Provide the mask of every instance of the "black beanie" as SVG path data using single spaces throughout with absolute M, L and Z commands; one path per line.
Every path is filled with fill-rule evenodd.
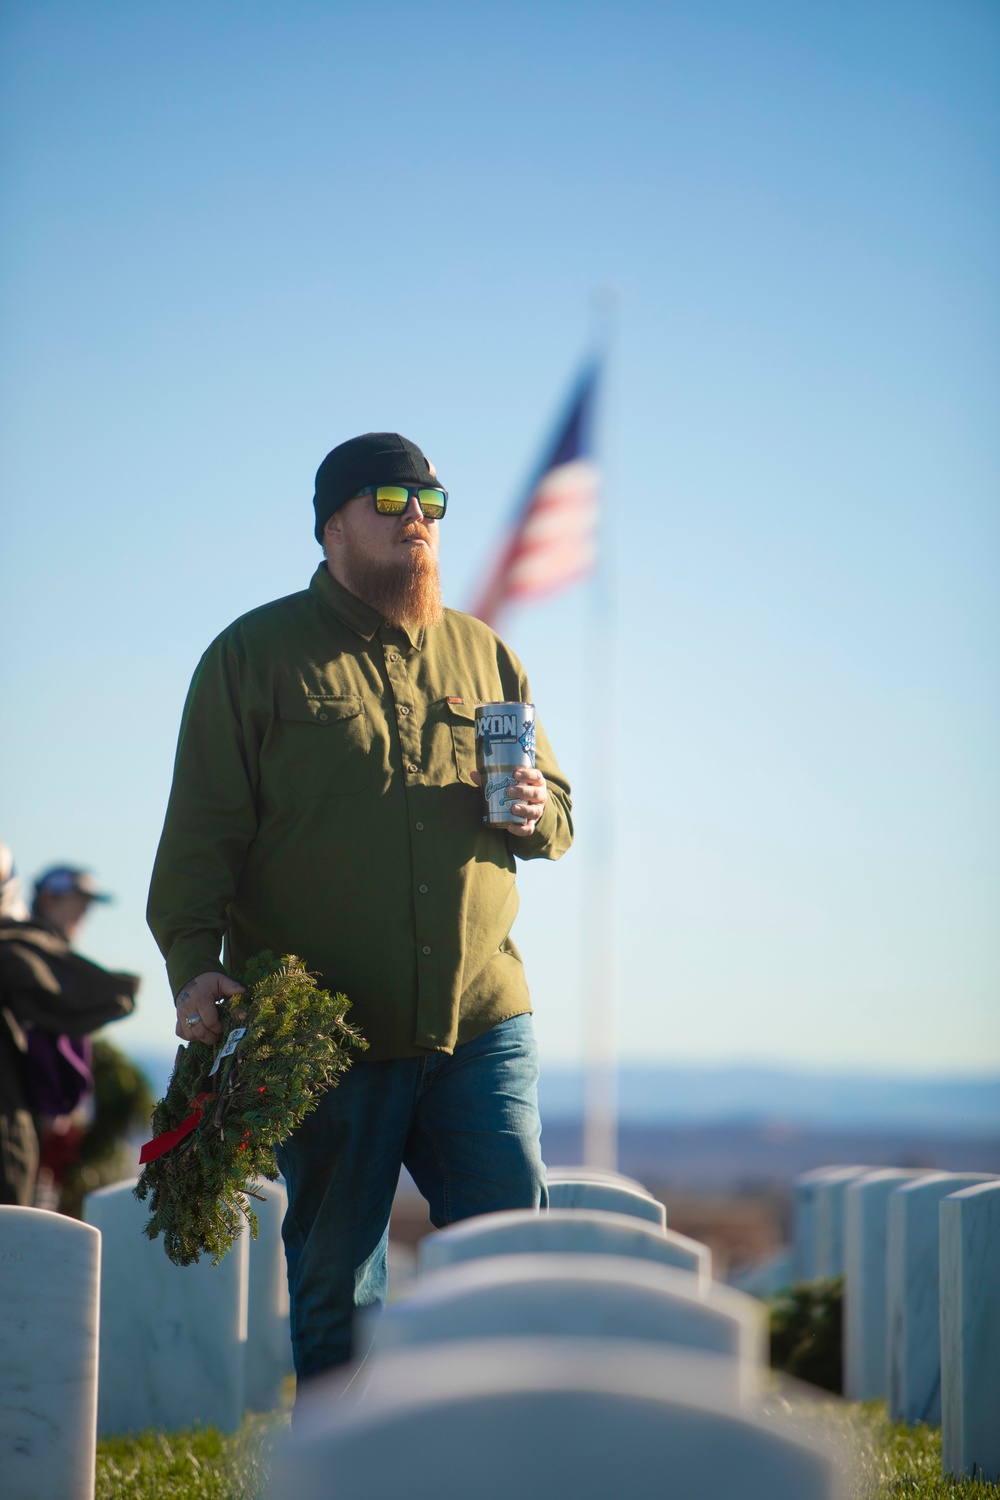
M 377 432 L 364 434 L 341 443 L 326 456 L 316 473 L 314 503 L 316 519 L 315 536 L 320 545 L 326 521 L 360 490 L 370 485 L 397 483 L 422 485 L 438 483 L 428 460 L 417 446 L 398 433 Z

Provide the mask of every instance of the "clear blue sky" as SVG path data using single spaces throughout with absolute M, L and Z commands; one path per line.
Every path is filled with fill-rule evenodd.
M 2 23 L 3 636 L 2 836 L 28 876 L 56 859 L 89 863 L 120 900 L 92 918 L 84 946 L 102 960 L 144 972 L 143 1009 L 118 1035 L 134 1047 L 171 1046 L 169 993 L 142 915 L 184 690 L 202 647 L 236 614 L 305 585 L 318 557 L 309 522 L 312 473 L 328 447 L 360 430 L 397 427 L 427 449 L 453 493 L 443 546 L 447 601 L 465 603 L 585 351 L 591 289 L 612 284 L 622 303 L 604 417 L 608 521 L 621 606 L 620 918 L 621 1050 L 633 1059 L 749 1059 L 955 1071 L 1000 1068 L 1000 726 L 998 710 L 998 120 L 1000 12 L 990 0 L 753 0 L 586 3 L 69 3 L 8 1 Z M 571 1058 L 579 1047 L 581 899 L 595 802 L 615 789 L 588 783 L 581 731 L 602 685 L 588 673 L 585 590 L 512 618 L 508 630 L 565 767 L 579 782 L 580 846 L 560 866 L 526 870 L 516 934 L 530 968 L 544 1058 Z

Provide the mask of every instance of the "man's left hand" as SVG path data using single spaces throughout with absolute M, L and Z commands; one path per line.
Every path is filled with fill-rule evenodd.
M 506 828 L 506 832 L 519 837 L 529 837 L 535 832 L 537 825 L 543 814 L 547 798 L 547 784 L 540 770 L 530 767 L 523 767 L 514 772 L 515 787 L 508 794 L 511 800 L 511 817 L 522 821 L 512 822 Z M 478 772 L 472 772 L 476 785 L 481 785 L 481 778 Z

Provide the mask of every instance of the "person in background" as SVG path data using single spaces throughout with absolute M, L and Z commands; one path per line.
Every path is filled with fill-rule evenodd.
M 72 1118 L 91 1089 L 88 1036 L 92 1031 L 133 1011 L 139 980 L 136 975 L 110 972 L 74 951 L 72 944 L 93 901 L 111 899 L 97 890 L 87 871 L 63 865 L 49 870 L 36 882 L 31 913 L 20 914 L 10 851 L 0 845 L 0 1027 L 0 1203 L 30 1206 L 37 1204 L 40 1168 L 45 1167 L 48 1192 L 43 1206 L 57 1207 L 59 1177 L 74 1159 L 83 1123 Z
M 90 908 L 96 903 L 110 903 L 113 898 L 107 893 L 98 890 L 92 874 L 85 870 L 67 866 L 57 866 L 48 870 L 37 878 L 34 889 L 31 914 L 36 921 L 44 922 L 63 936 L 71 944 L 75 942 Z
M 16 873 L 12 852 L 6 843 L 0 842 L 0 919 L 24 920 L 30 915 L 21 893 L 21 883 Z

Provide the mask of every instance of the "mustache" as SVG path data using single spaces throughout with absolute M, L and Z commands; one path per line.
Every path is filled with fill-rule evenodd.
M 428 530 L 420 521 L 415 520 L 405 524 L 400 530 L 399 539 L 404 541 L 416 538 L 421 539 L 431 546 L 431 536 Z

